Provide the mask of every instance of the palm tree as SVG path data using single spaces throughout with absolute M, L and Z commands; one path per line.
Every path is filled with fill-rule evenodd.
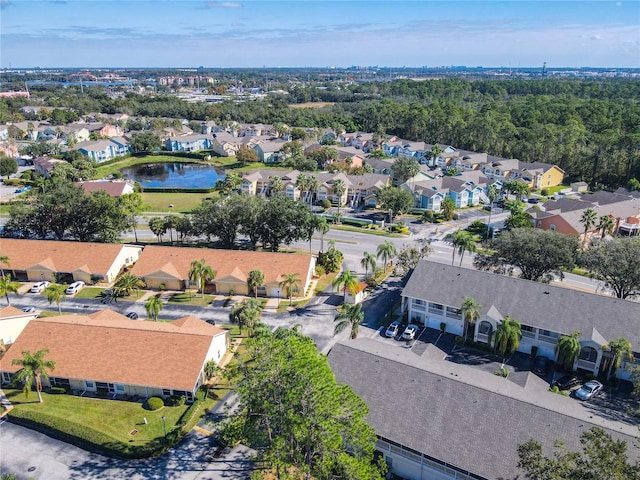
M 274 175 L 274 176 L 269 177 L 268 183 L 268 187 L 269 195 L 273 195 L 283 190 L 284 186 L 283 185 L 282 178 L 279 177 Z
M 346 302 L 347 291 L 354 295 L 359 285 L 359 281 L 357 276 L 353 274 L 350 270 L 344 270 L 340 275 L 333 280 L 332 286 L 338 288 L 336 289 L 344 288 L 344 302 Z
M 170 235 L 170 243 L 173 244 L 173 232 L 175 228 L 176 228 L 179 222 L 179 217 L 175 215 L 168 215 L 163 218 L 165 228 L 169 231 Z
M 324 236 L 330 229 L 329 223 L 328 223 L 326 218 L 324 217 L 318 217 L 318 219 L 316 225 L 316 230 L 320 232 L 321 234 L 321 252 L 324 252 Z
M 554 351 L 560 364 L 567 370 L 572 370 L 576 360 L 580 354 L 581 350 L 581 347 L 579 339 L 580 331 L 576 331 L 569 335 L 564 335 L 559 338 Z
M 138 242 L 137 230 L 136 225 L 136 216 L 140 214 L 143 210 L 144 206 L 141 195 L 138 193 L 131 193 L 122 195 L 119 199 L 119 202 L 122 207 L 124 212 L 129 216 L 129 220 L 134 233 L 135 242 Z
M 167 231 L 165 220 L 159 217 L 154 217 L 150 219 L 149 218 L 148 223 L 149 228 L 158 238 L 158 243 L 162 242 L 162 237 Z
M 627 359 L 632 362 L 634 361 L 634 356 L 632 352 L 632 347 L 631 342 L 627 339 L 622 337 L 612 341 L 607 345 L 602 348 L 610 351 L 612 356 L 607 375 L 607 379 L 610 379 L 612 373 L 620 367 L 623 360 Z
M 455 208 L 455 204 L 454 200 L 449 197 L 447 197 L 442 201 L 441 205 L 441 209 L 443 213 L 443 215 L 446 220 L 450 220 L 453 219 Z
M 340 209 L 342 202 L 342 197 L 347 189 L 346 185 L 342 179 L 338 179 L 334 181 L 332 189 L 334 198 L 337 198 L 338 208 L 338 217 L 340 214 Z
M 308 187 L 309 179 L 306 174 L 302 173 L 300 173 L 297 178 L 296 181 L 296 186 L 301 192 L 304 199 L 304 192 L 307 191 Z
M 206 261 L 203 257 L 200 261 L 196 260 L 192 261 L 189 269 L 188 276 L 189 280 L 195 282 L 198 286 L 201 291 L 202 298 L 204 297 L 204 293 L 206 282 L 211 281 L 215 278 L 216 273 L 211 266 L 206 265 Z
M 611 236 L 615 227 L 615 222 L 614 218 L 608 215 L 604 215 L 600 217 L 597 227 L 600 233 L 603 238 L 607 235 Z
M 310 175 L 307 179 L 307 184 L 309 200 L 308 200 L 310 205 L 313 205 L 314 201 L 314 197 L 316 192 L 319 187 L 319 182 L 316 176 L 314 175 Z
M 589 231 L 593 228 L 596 223 L 597 219 L 597 213 L 591 208 L 587 208 L 583 213 L 580 219 L 580 223 L 584 225 L 585 229 L 584 230 L 584 234 L 583 247 L 585 247 L 587 242 L 587 235 Z
M 9 259 L 9 257 L 4 255 L 0 255 L 0 274 L 2 278 L 5 278 L 5 273 L 3 265 L 10 266 Z
M 472 234 L 465 230 L 459 230 L 450 236 L 454 247 L 452 254 L 452 266 L 455 259 L 456 247 L 460 258 L 460 265 L 461 267 L 465 251 L 476 252 L 476 243 L 474 238 Z
M 61 315 L 61 302 L 66 296 L 66 291 L 67 285 L 63 284 L 51 283 L 43 292 L 47 299 L 50 304 L 54 302 L 58 305 L 59 315 Z
M 247 284 L 250 291 L 253 290 L 256 300 L 257 298 L 257 288 L 263 285 L 264 281 L 264 274 L 259 269 L 255 269 L 250 271 L 247 278 Z
M 42 387 L 42 379 L 48 379 L 48 370 L 54 371 L 55 367 L 55 362 L 51 360 L 44 360 L 43 358 L 50 350 L 43 349 L 36 352 L 32 355 L 30 351 L 26 350 L 22 351 L 23 359 L 17 358 L 12 360 L 12 365 L 18 365 L 22 367 L 15 373 L 15 378 L 24 384 L 23 392 L 27 397 L 31 391 L 32 385 L 35 384 L 37 394 L 40 403 L 44 402 L 41 395 Z
M 128 272 L 122 275 L 114 284 L 113 288 L 114 298 L 122 294 L 125 296 L 130 296 L 132 292 L 136 292 L 137 296 L 139 293 L 139 289 L 144 288 L 146 283 L 139 277 Z
M 376 258 L 382 258 L 384 263 L 384 267 L 385 273 L 387 268 L 387 262 L 393 258 L 397 253 L 397 251 L 393 243 L 392 244 L 389 240 L 385 240 L 384 242 L 377 247 L 377 253 Z
M 221 370 L 219 366 L 212 360 L 210 360 L 205 363 L 204 372 L 204 374 L 207 380 L 210 380 L 219 374 Z
M 487 197 L 489 200 L 490 210 L 487 229 L 487 240 L 491 234 L 491 219 L 493 210 L 493 206 L 495 201 L 501 193 L 498 188 L 494 183 L 487 188 Z
M 287 292 L 287 296 L 290 302 L 289 306 L 292 306 L 292 299 L 294 288 L 299 286 L 300 279 L 298 273 L 291 273 L 282 275 L 283 279 L 279 285 L 282 288 Z
M 480 317 L 481 304 L 480 306 L 475 299 L 471 297 L 465 296 L 462 303 L 461 308 L 463 318 L 464 322 L 464 331 L 463 336 L 466 340 L 468 338 L 469 326 L 473 326 Z
M 507 315 L 497 327 L 495 334 L 495 342 L 494 347 L 500 354 L 503 357 L 514 352 L 518 348 L 520 340 L 522 336 L 521 325 L 517 320 L 513 319 Z
M 368 278 L 368 270 L 370 266 L 372 270 L 372 273 L 375 273 L 375 271 L 377 264 L 376 257 L 375 257 L 371 254 L 368 252 L 364 252 L 363 256 L 361 260 L 361 265 L 365 270 L 365 279 Z
M 252 335 L 259 322 L 262 311 L 260 302 L 255 299 L 247 299 L 233 307 L 229 315 L 229 319 L 231 323 L 239 325 L 240 334 L 242 334 L 242 327 L 246 327 L 249 331 L 249 335 Z
M 440 154 L 444 153 L 444 149 L 440 146 L 436 144 L 431 148 L 430 155 L 431 153 L 431 158 L 435 166 L 435 164 L 436 160 Z
M 362 323 L 364 319 L 364 314 L 361 304 L 343 304 L 341 312 L 336 315 L 335 320 L 339 322 L 334 329 L 334 335 L 341 333 L 346 328 L 350 326 L 351 330 L 350 335 L 350 339 L 356 339 L 358 334 L 359 327 Z
M 19 283 L 11 280 L 11 276 L 12 275 L 8 274 L 0 279 L 0 297 L 3 296 L 6 298 L 8 306 L 10 302 L 8 294 L 13 293 L 18 294 L 18 289 L 20 285 Z
M 145 307 L 148 317 L 154 319 L 157 323 L 159 313 L 163 308 L 163 303 L 161 299 L 157 296 L 153 296 L 145 303 Z

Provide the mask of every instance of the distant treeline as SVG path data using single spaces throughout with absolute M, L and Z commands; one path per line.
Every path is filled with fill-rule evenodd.
M 112 99 L 99 90 L 85 89 L 84 95 L 72 87 L 64 90 L 47 88 L 32 93 L 43 98 L 49 107 L 71 107 L 81 114 L 93 112 L 124 113 L 135 116 L 184 118 L 194 120 L 234 121 L 248 123 L 280 123 L 304 127 L 329 127 L 351 131 L 359 130 L 394 135 L 409 140 L 449 144 L 457 148 L 528 161 L 540 161 L 557 164 L 566 171 L 568 180 L 585 180 L 593 187 L 612 188 L 626 184 L 630 178 L 640 178 L 640 81 L 609 79 L 585 80 L 482 80 L 443 79 L 421 81 L 403 80 L 354 84 L 327 83 L 323 88 L 295 86 L 288 95 L 271 96 L 267 99 L 242 102 L 228 101 L 216 104 L 185 102 L 171 95 L 144 96 L 128 93 L 124 98 Z M 33 100 L 10 99 L 0 102 L 0 122 L 20 120 L 19 107 Z M 290 104 L 316 101 L 335 103 L 321 108 L 290 108 Z

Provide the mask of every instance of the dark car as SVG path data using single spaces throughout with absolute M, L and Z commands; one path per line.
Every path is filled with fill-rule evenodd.
M 139 318 L 138 314 L 135 312 L 128 312 L 126 315 L 129 319 L 136 320 Z
M 215 320 L 211 319 L 206 320 L 206 324 L 207 323 L 211 325 L 214 325 L 215 327 L 216 323 Z
M 540 375 L 546 375 L 549 369 L 549 363 L 550 363 L 548 358 L 543 356 L 536 356 L 534 360 L 534 365 L 533 372 Z
M 554 386 L 556 386 L 562 390 L 566 390 L 571 388 L 581 383 L 581 378 L 574 374 L 568 374 L 558 379 L 554 382 Z
M 537 204 L 539 203 L 539 199 L 534 197 L 530 198 L 528 200 L 529 205 L 530 204 Z

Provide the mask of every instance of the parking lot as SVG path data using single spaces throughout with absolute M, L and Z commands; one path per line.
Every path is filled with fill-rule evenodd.
M 539 382 L 540 388 L 548 388 L 559 378 L 564 374 L 556 369 L 554 363 L 550 362 L 546 374 L 533 374 L 534 362 L 530 355 L 518 352 L 503 360 L 498 355 L 464 346 L 456 345 L 455 340 L 455 335 L 448 333 L 442 334 L 439 330 L 428 328 L 421 328 L 415 340 L 409 341 L 401 339 L 402 327 L 396 337 L 386 337 L 386 327 L 380 327 L 374 337 L 380 341 L 395 345 L 399 348 L 404 348 L 419 356 L 423 355 L 429 347 L 436 347 L 442 353 L 438 358 L 444 361 L 467 366 L 491 374 L 499 372 L 503 366 L 508 372 L 506 380 L 524 388 L 527 383 L 530 374 L 535 375 L 544 382 Z M 638 419 L 629 413 L 636 403 L 631 394 L 632 388 L 631 382 L 623 381 L 615 388 L 605 385 L 604 389 L 591 399 L 583 402 L 575 397 L 574 393 L 583 382 L 582 381 L 566 392 L 568 396 L 595 415 L 609 420 L 622 422 L 634 425 L 638 423 Z M 432 355 L 428 358 L 436 358 Z

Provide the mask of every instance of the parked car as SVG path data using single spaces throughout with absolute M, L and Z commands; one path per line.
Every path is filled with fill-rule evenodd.
M 543 356 L 536 356 L 534 360 L 534 365 L 533 372 L 540 375 L 545 375 L 548 373 L 550 360 L 548 358 Z
M 207 323 L 211 325 L 215 326 L 216 324 L 215 320 L 211 319 L 207 319 L 209 320 L 206 320 L 206 324 Z
M 554 382 L 554 386 L 557 386 L 561 390 L 566 390 L 571 388 L 577 385 L 581 382 L 580 378 L 574 374 L 569 374 L 561 377 Z
M 29 291 L 31 292 L 29 293 L 40 293 L 44 291 L 50 284 L 50 282 L 48 281 L 42 281 L 34 284 Z
M 602 390 L 603 386 L 601 383 L 595 380 L 591 380 L 584 384 L 578 389 L 574 392 L 577 398 L 583 400 L 588 400 L 592 398 L 596 395 Z
M 535 197 L 532 197 L 528 199 L 528 203 L 531 204 L 537 204 L 539 203 L 539 199 Z
M 36 311 L 35 307 L 31 306 L 27 306 L 29 307 L 23 307 L 21 310 L 26 313 L 35 313 Z
M 402 339 L 405 340 L 413 340 L 415 337 L 419 327 L 417 325 L 413 324 L 409 324 L 405 329 L 403 333 L 402 334 Z
M 135 312 L 128 312 L 127 314 L 126 312 L 126 317 L 130 318 L 128 319 L 137 320 L 139 318 L 138 314 Z
M 399 331 L 400 322 L 399 321 L 395 321 L 390 324 L 385 333 L 385 336 L 390 338 L 394 337 L 398 335 Z
M 81 290 L 85 285 L 85 281 L 77 281 L 68 286 L 65 292 L 67 295 L 71 295 L 75 294 Z

